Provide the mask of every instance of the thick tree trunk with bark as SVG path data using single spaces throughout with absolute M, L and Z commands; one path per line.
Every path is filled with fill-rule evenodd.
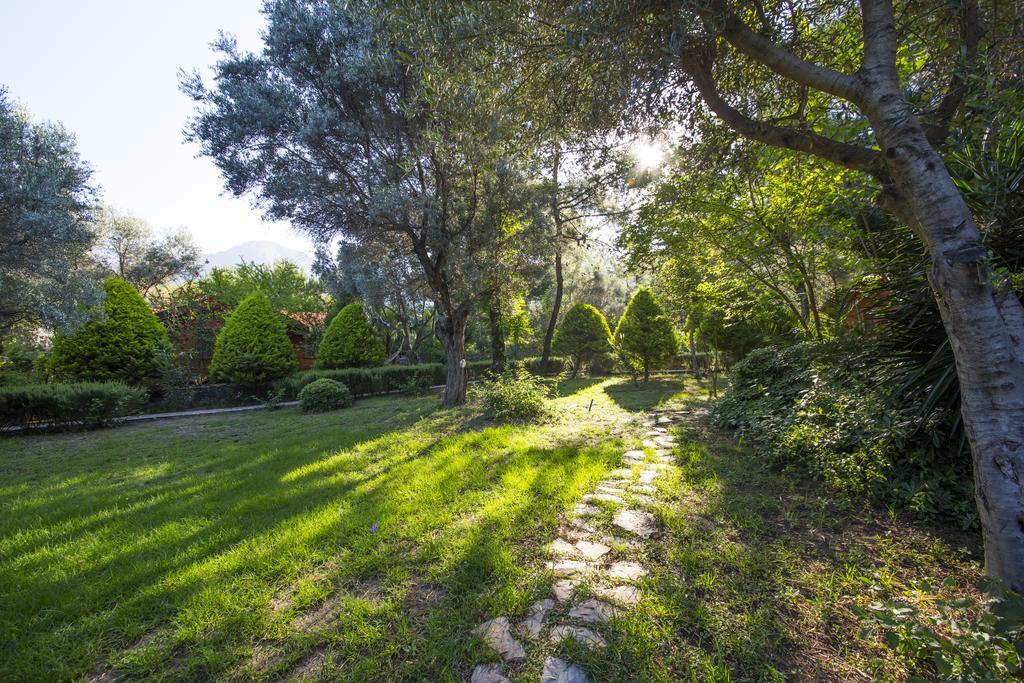
M 1006 283 L 996 287 L 988 270 L 986 253 L 977 225 L 942 160 L 928 140 L 923 127 L 909 110 L 895 84 L 876 83 L 873 106 L 869 110 L 893 182 L 882 202 L 911 227 L 926 246 L 931 262 L 929 280 L 953 349 L 960 386 L 962 416 L 973 456 L 976 498 L 984 536 L 986 573 L 1002 579 L 1011 590 L 1024 591 L 1024 307 Z
M 436 334 L 445 349 L 447 374 L 443 400 L 443 406 L 448 407 L 462 405 L 466 400 L 468 377 L 464 351 L 467 314 L 463 312 L 457 312 L 450 317 L 439 316 L 436 325 Z

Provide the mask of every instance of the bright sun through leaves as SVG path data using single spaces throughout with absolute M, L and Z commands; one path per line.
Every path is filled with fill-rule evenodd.
M 658 167 L 663 161 L 665 156 L 665 152 L 662 146 L 651 140 L 638 140 L 633 145 L 631 151 L 639 167 L 643 170 L 649 170 Z

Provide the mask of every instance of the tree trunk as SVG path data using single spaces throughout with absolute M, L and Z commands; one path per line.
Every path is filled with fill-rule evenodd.
M 931 261 L 929 279 L 953 350 L 960 384 L 962 416 L 973 456 L 976 499 L 984 536 L 986 572 L 1016 591 L 1024 591 L 1024 381 L 1024 307 L 1007 284 L 996 289 L 987 268 L 986 251 L 972 215 L 944 165 L 894 83 L 882 83 L 877 89 L 869 113 L 894 184 L 884 190 L 883 203 L 914 230 L 926 245 Z
M 554 265 L 555 269 L 555 293 L 551 313 L 545 333 L 542 350 L 540 373 L 547 373 L 552 342 L 563 296 L 564 283 L 562 257 L 562 220 L 558 198 L 560 151 L 554 155 L 552 176 L 554 188 L 551 205 L 552 219 L 555 225 L 554 247 L 555 251 Z
M 694 378 L 699 378 L 700 374 L 697 363 L 697 354 L 695 346 L 695 336 L 694 327 L 691 323 L 689 326 L 689 346 L 691 362 L 691 368 Z
M 467 312 L 458 312 L 451 317 L 439 316 L 436 325 L 436 334 L 445 349 L 447 374 L 443 400 L 443 406 L 450 407 L 465 404 L 468 376 L 464 352 Z
M 506 364 L 506 350 L 504 337 L 501 325 L 501 314 L 498 297 L 493 291 L 487 297 L 487 307 L 492 360 L 491 367 L 492 371 L 497 372 L 504 371 Z

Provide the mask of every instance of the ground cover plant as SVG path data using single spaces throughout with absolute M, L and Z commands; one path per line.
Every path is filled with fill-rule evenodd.
M 111 677 L 128 680 L 187 680 L 320 677 L 352 681 L 467 680 L 473 665 L 493 657 L 471 633 L 477 624 L 495 614 L 520 614 L 551 590 L 544 546 L 568 511 L 644 436 L 639 418 L 655 407 L 698 408 L 707 388 L 657 376 L 637 386 L 625 378 L 572 380 L 553 387 L 552 418 L 536 425 L 482 420 L 479 405 L 439 410 L 436 396 L 370 398 L 342 412 L 303 414 L 295 408 L 127 426 L 89 434 L 24 436 L 0 440 L 0 643 L 0 679 Z M 908 597 L 927 611 L 931 594 L 909 590 L 911 578 L 929 577 L 945 597 L 976 595 L 969 582 L 981 575 L 971 537 L 944 537 L 873 509 L 836 501 L 820 485 L 773 472 L 764 460 L 696 421 L 675 453 L 681 470 L 658 484 L 664 536 L 643 550 L 651 575 L 641 582 L 642 603 L 604 631 L 609 647 L 590 651 L 573 644 L 534 643 L 517 678 L 536 680 L 546 654 L 570 657 L 599 680 L 891 679 L 929 671 L 927 663 L 887 648 L 879 635 L 859 636 L 854 608 L 880 598 Z

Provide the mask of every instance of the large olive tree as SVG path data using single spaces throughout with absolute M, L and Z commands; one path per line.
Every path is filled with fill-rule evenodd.
M 519 162 L 486 93 L 469 88 L 433 96 L 422 84 L 408 51 L 381 32 L 368 3 L 284 0 L 265 3 L 265 44 L 260 54 L 242 53 L 231 38 L 223 37 L 215 44 L 222 57 L 214 67 L 215 83 L 209 88 L 198 73 L 183 77 L 183 88 L 199 109 L 187 132 L 219 166 L 229 190 L 238 195 L 252 193 L 269 218 L 287 220 L 323 243 L 340 236 L 355 246 L 378 243 L 400 248 L 417 260 L 435 302 L 435 332 L 445 349 L 448 372 L 444 400 L 446 406 L 465 402 L 467 378 L 464 349 L 467 318 L 479 295 L 484 276 L 495 269 L 494 257 L 517 239 L 516 232 L 502 229 L 484 212 L 485 190 L 504 185 L 519 177 Z

